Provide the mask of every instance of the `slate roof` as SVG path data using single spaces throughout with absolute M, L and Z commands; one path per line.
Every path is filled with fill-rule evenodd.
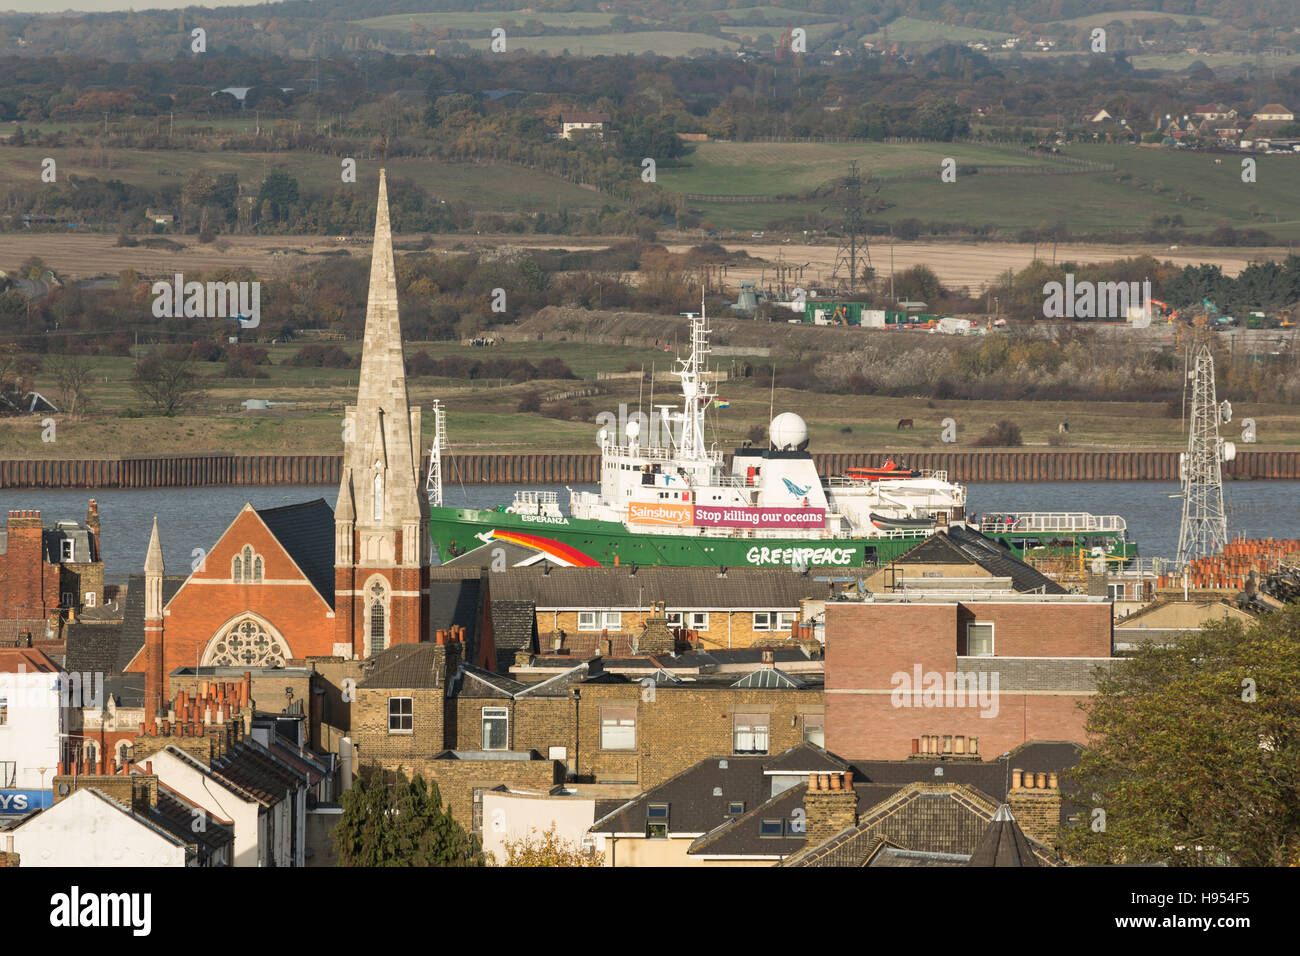
M 123 620 L 120 638 L 114 651 L 111 672 L 122 672 L 144 646 L 144 574 L 129 576 L 123 607 Z M 184 576 L 165 576 L 163 580 L 163 602 L 164 608 L 188 578 Z M 73 651 L 70 645 L 69 654 Z
M 452 694 L 457 697 L 478 698 L 494 698 L 509 699 L 529 686 L 502 674 L 494 673 L 472 665 L 462 665 L 457 673 Z
M 335 575 L 334 556 L 334 513 L 322 497 L 314 501 L 255 511 L 318 592 L 333 609 L 335 605 L 334 584 Z
M 465 661 L 478 661 L 479 642 L 482 637 L 479 626 L 482 603 L 487 599 L 487 585 L 482 579 L 482 570 L 460 568 L 439 573 L 440 569 L 431 569 L 430 583 L 430 638 L 438 631 L 459 625 L 465 628 Z
M 967 866 L 998 867 L 1038 867 L 1039 863 L 1029 841 L 1015 820 L 1007 804 L 1002 804 L 989 824 L 982 841 L 969 860 Z
M 738 817 L 730 818 L 710 832 L 695 840 L 687 852 L 691 855 L 706 857 L 723 856 L 768 856 L 780 859 L 789 856 L 803 848 L 806 842 L 806 824 L 802 811 L 807 784 L 792 787 L 751 808 L 747 804 L 747 812 Z M 781 835 L 762 835 L 762 821 L 781 821 Z
M 725 575 L 712 567 L 550 567 L 548 575 L 541 564 L 491 573 L 493 600 L 530 601 L 538 608 L 595 608 L 647 610 L 653 602 L 663 602 L 669 611 L 678 609 L 703 611 L 735 609 L 796 610 L 802 598 L 824 599 L 831 594 L 831 585 L 785 569 L 728 568 Z
M 954 526 L 936 533 L 895 560 L 897 564 L 922 563 L 945 563 L 960 564 L 972 562 L 989 572 L 995 577 L 1010 578 L 1014 590 L 1021 593 L 1038 592 L 1049 594 L 1069 594 L 1066 589 L 982 534 L 962 526 Z
M 368 671 L 358 683 L 361 688 L 420 688 L 433 689 L 438 686 L 435 669 L 436 644 L 423 642 L 412 644 L 399 644 L 374 654 L 367 662 Z
M 493 599 L 490 603 L 498 671 L 506 673 L 514 663 L 516 651 L 535 653 L 539 650 L 535 611 L 535 605 L 530 601 L 507 601 Z
M 106 702 L 108 697 L 114 698 L 116 706 L 120 708 L 142 708 L 144 704 L 145 676 L 142 672 L 107 674 L 104 679 L 104 687 Z
M 645 833 L 648 804 L 669 804 L 669 835 L 708 834 L 728 822 L 729 803 L 744 802 L 746 816 L 772 799 L 774 782 L 768 771 L 803 764 L 823 764 L 829 759 L 836 770 L 847 766 L 814 745 L 802 744 L 775 755 L 721 755 L 703 760 L 620 807 L 617 811 L 597 820 L 591 829 L 593 833 Z M 745 836 L 729 838 L 728 846 L 734 841 L 758 840 L 759 817 L 754 817 L 752 822 L 741 829 Z M 760 847 L 771 846 L 775 838 L 762 838 Z
M 493 563 L 503 561 L 507 567 L 514 567 L 522 562 L 538 558 L 538 552 L 530 548 L 504 541 L 495 540 L 474 548 L 447 561 L 442 562 L 441 567 L 491 567 Z
M 66 670 L 87 673 L 112 673 L 117 667 L 119 648 L 122 641 L 124 622 L 120 620 L 108 623 L 88 623 L 83 620 L 68 624 L 65 631 L 67 647 L 65 661 Z

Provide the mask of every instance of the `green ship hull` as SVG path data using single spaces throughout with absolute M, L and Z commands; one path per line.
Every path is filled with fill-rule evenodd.
M 542 553 L 557 564 L 583 566 L 640 565 L 736 567 L 797 567 L 833 569 L 876 567 L 900 556 L 928 536 L 927 531 L 897 531 L 889 536 L 837 538 L 729 537 L 702 534 L 636 533 L 615 522 L 546 515 L 516 514 L 502 510 L 433 507 L 430 518 L 431 539 L 443 563 L 469 551 L 497 542 L 512 544 Z M 1087 540 L 1036 539 L 1018 535 L 1016 539 L 1001 541 L 1018 558 L 1052 549 L 1059 553 L 1073 552 L 1079 547 L 1100 544 L 1112 557 L 1136 557 L 1136 544 L 1090 534 Z

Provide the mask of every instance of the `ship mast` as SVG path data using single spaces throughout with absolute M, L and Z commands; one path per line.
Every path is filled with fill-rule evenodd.
M 678 417 L 681 427 L 678 439 L 678 455 L 688 461 L 701 461 L 707 457 L 704 429 L 705 410 L 712 401 L 715 393 L 705 378 L 705 358 L 710 353 L 709 344 L 710 329 L 702 300 L 700 313 L 681 313 L 691 320 L 691 352 L 687 358 L 677 358 L 680 368 L 676 371 L 680 378 L 683 396 L 683 412 Z
M 443 507 L 442 463 L 441 458 L 445 437 L 445 408 L 437 398 L 433 402 L 434 422 L 434 437 L 430 452 L 430 457 L 426 485 L 426 491 L 431 507 Z

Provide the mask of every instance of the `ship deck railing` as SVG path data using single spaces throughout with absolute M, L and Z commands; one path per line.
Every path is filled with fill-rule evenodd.
M 680 462 L 680 453 L 674 448 L 655 446 L 636 446 L 607 444 L 601 447 L 604 457 L 622 459 L 632 459 L 644 461 L 657 461 Z M 721 463 L 723 459 L 722 453 L 715 450 L 709 450 L 704 453 L 704 460 L 713 463 Z
M 1117 515 L 1096 515 L 1089 513 L 1026 512 L 1018 513 L 1001 512 L 980 515 L 979 526 L 982 533 L 1079 533 L 1124 532 L 1127 526 L 1124 517 Z

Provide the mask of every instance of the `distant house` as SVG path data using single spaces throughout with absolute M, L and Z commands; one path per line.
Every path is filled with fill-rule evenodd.
M 1211 104 L 1199 105 L 1192 110 L 1192 115 L 1209 121 L 1235 119 L 1238 115 L 1236 110 L 1228 107 L 1220 102 Z
M 177 216 L 173 213 L 163 210 L 156 210 L 147 206 L 145 217 L 153 223 L 163 225 L 175 225 L 177 221 Z
M 610 118 L 608 114 L 597 112 L 565 112 L 561 114 L 562 138 L 571 139 L 574 132 L 590 133 L 601 139 L 610 126 Z
M 1087 122 L 1095 124 L 1098 123 L 1103 123 L 1114 119 L 1110 113 L 1106 110 L 1102 109 L 1088 119 Z
M 1281 104 L 1271 103 L 1262 107 L 1251 116 L 1255 122 L 1292 122 L 1295 118 L 1294 113 Z

